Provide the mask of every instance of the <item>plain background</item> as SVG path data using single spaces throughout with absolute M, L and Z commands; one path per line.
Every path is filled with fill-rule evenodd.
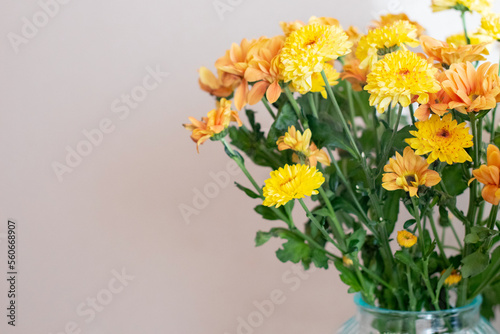
M 309 1 L 221 0 L 227 10 L 219 15 L 212 0 L 183 1 L 147 0 L 66 1 L 46 23 L 39 15 L 41 8 L 37 1 L 0 0 L 0 9 L 0 116 L 0 319 L 0 333 L 171 334 L 302 333 L 331 334 L 354 313 L 354 305 L 335 269 L 303 273 L 279 262 L 273 253 L 281 244 L 274 240 L 259 248 L 254 247 L 255 232 L 276 226 L 274 222 L 264 221 L 251 209 L 257 204 L 232 185 L 233 180 L 249 185 L 242 173 L 230 177 L 230 185 L 219 186 L 201 209 L 187 219 L 180 214 L 180 206 L 194 206 L 196 194 L 213 182 L 211 174 L 226 171 L 228 160 L 219 143 L 206 142 L 197 154 L 188 132 L 181 127 L 188 116 L 201 117 L 213 108 L 213 99 L 198 89 L 197 70 L 201 65 L 213 69 L 213 63 L 234 42 L 263 35 L 272 36 L 280 33 L 279 21 L 306 20 L 312 15 L 336 17 L 345 28 L 354 23 L 362 30 L 380 14 L 405 12 L 426 27 L 429 34 L 438 38 L 461 31 L 457 12 L 431 14 L 428 1 L 383 1 L 351 0 Z M 7 290 L 6 273 L 6 223 L 10 217 L 18 223 L 18 315 L 16 328 L 6 325 Z M 127 115 L 121 94 L 140 93 L 144 79 L 152 69 L 162 72 L 154 89 L 147 92 Z M 53 163 L 64 164 L 69 150 L 78 148 L 89 151 L 60 181 L 54 172 Z M 20 35 L 27 20 L 32 21 L 34 16 L 42 26 L 15 51 L 7 36 Z M 97 128 L 104 122 L 114 130 L 96 139 L 96 146 L 84 147 L 85 133 Z M 261 320 L 256 315 L 257 305 L 280 292 L 280 303 Z M 238 331 L 238 324 L 249 316 L 260 325 L 250 331 Z M 256 179 L 263 182 L 270 170 L 249 166 Z M 122 284 L 115 280 L 113 272 L 123 272 L 134 277 Z M 264 112 L 257 114 L 264 127 L 269 124 L 269 117 Z M 89 314 L 91 300 L 98 302 L 93 318 Z M 469 22 L 472 30 L 476 17 Z

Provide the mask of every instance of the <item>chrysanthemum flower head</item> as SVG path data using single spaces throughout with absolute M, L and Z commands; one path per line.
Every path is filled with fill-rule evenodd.
M 400 246 L 404 248 L 410 248 L 417 243 L 417 237 L 410 232 L 406 230 L 402 230 L 397 232 L 397 241 Z
M 433 60 L 439 62 L 439 67 L 447 69 L 451 64 L 458 63 L 481 61 L 487 59 L 483 56 L 489 54 L 487 48 L 487 43 L 482 43 L 474 45 L 465 45 L 459 46 L 449 45 L 448 43 L 437 40 L 429 36 L 421 36 L 420 39 L 422 47 L 426 55 L 428 56 Z
M 216 97 L 227 97 L 232 94 L 234 90 L 239 84 L 241 80 L 238 76 L 231 74 L 218 70 L 218 77 L 215 76 L 209 69 L 205 67 L 201 67 L 199 70 L 199 85 L 201 89 Z
M 406 46 L 415 47 L 419 45 L 417 38 L 417 28 L 408 21 L 404 20 L 399 20 L 390 25 L 388 25 L 375 29 L 370 30 L 366 35 L 361 37 L 358 44 L 355 52 L 356 56 L 361 62 L 361 68 L 365 67 L 372 68 L 379 59 L 385 55 L 401 48 L 405 49 Z
M 448 112 L 448 104 L 450 100 L 447 94 L 442 89 L 435 93 L 429 93 L 429 98 L 428 102 L 424 104 L 420 104 L 415 112 L 414 116 L 420 121 L 424 121 L 428 119 L 431 114 L 431 112 L 440 116 L 442 116 Z M 441 86 L 442 81 L 446 79 L 446 75 L 442 72 L 436 73 L 436 78 Z
M 311 79 L 311 88 L 310 92 L 320 92 L 323 98 L 327 99 L 327 94 L 324 81 L 321 74 L 317 72 L 312 74 Z M 339 83 L 338 78 L 339 80 L 340 75 L 335 69 L 332 64 L 329 62 L 323 64 L 323 69 L 327 78 L 328 84 L 333 87 Z M 292 83 L 292 88 L 295 89 Z
M 494 205 L 498 205 L 500 202 L 500 150 L 494 145 L 490 144 L 487 149 L 487 165 L 481 165 L 480 168 L 476 169 L 472 171 L 474 177 L 469 182 L 469 183 L 476 179 L 481 183 L 485 185 L 482 190 L 482 196 L 484 200 Z
M 353 260 L 347 256 L 345 255 L 344 254 L 342 258 L 343 262 L 343 265 L 346 267 L 351 267 L 353 264 Z
M 429 154 L 426 162 L 431 163 L 438 159 L 449 164 L 458 163 L 462 163 L 466 161 L 473 161 L 465 149 L 473 146 L 472 140 L 473 136 L 469 133 L 469 129 L 464 122 L 457 125 L 457 121 L 452 119 L 451 113 L 447 113 L 442 119 L 437 115 L 432 115 L 431 118 L 425 121 L 416 122 L 415 125 L 419 131 L 409 131 L 416 138 L 409 138 L 405 140 L 412 148 L 416 150 L 415 154 L 422 155 Z
M 455 9 L 461 11 L 474 11 L 482 14 L 487 12 L 491 10 L 492 4 L 492 0 L 432 0 L 431 8 L 435 12 L 451 9 Z
M 306 129 L 303 134 L 293 126 L 290 126 L 287 133 L 283 136 L 279 137 L 277 144 L 279 151 L 290 149 L 298 153 L 301 156 L 294 155 L 294 162 L 298 162 L 302 159 L 309 165 L 315 167 L 318 161 L 319 162 L 326 165 L 330 165 L 330 161 L 328 156 L 323 150 L 319 150 L 315 144 L 311 140 L 312 134 L 310 129 Z
M 265 186 L 263 189 L 263 194 L 265 198 L 263 205 L 268 206 L 274 206 L 278 207 L 284 205 L 291 200 L 296 199 L 304 198 L 304 197 L 318 194 L 317 189 L 323 184 L 325 180 L 322 173 L 316 170 L 316 168 L 300 164 L 294 165 L 286 165 L 270 173 L 270 178 L 265 181 Z
M 451 273 L 445 280 L 444 284 L 449 287 L 455 286 L 456 285 L 461 281 L 462 277 L 462 275 L 457 270 L 453 269 Z M 445 272 L 443 271 L 441 274 L 442 274 Z
M 279 84 L 281 77 L 278 66 L 278 60 L 279 54 L 283 46 L 285 38 L 282 36 L 275 36 L 277 37 L 263 39 L 253 45 L 250 51 L 252 57 L 245 72 L 244 77 L 248 82 L 255 82 L 248 94 L 248 104 L 253 105 L 260 101 L 265 94 L 269 103 L 273 103 L 278 99 L 281 94 L 281 88 Z
M 294 87 L 302 94 L 311 90 L 312 86 L 312 75 L 322 71 L 324 67 L 324 63 L 349 53 L 353 43 L 348 41 L 348 37 L 340 27 L 315 24 L 307 25 L 292 33 L 286 40 L 280 54 L 280 71 L 284 81 L 288 82 L 292 81 Z
M 389 162 L 384 168 L 384 172 L 382 180 L 382 187 L 387 190 L 391 191 L 401 189 L 409 193 L 411 197 L 417 196 L 418 188 L 420 186 L 432 187 L 441 181 L 439 174 L 435 171 L 427 169 L 429 165 L 425 159 L 416 154 L 410 147 L 406 147 L 402 156 L 396 151 L 396 159 L 390 158 Z
M 343 67 L 343 71 L 340 75 L 341 78 L 350 82 L 354 91 L 362 91 L 364 86 L 366 85 L 367 80 L 367 76 L 369 72 L 369 68 L 361 68 L 359 59 L 355 57 L 347 57 Z
M 447 79 L 442 82 L 442 86 L 446 93 L 450 97 L 449 109 L 455 109 L 462 113 L 473 112 L 477 112 L 494 108 L 497 102 L 500 102 L 500 79 L 498 75 L 498 64 L 492 64 L 488 62 L 483 63 L 476 70 L 471 62 L 466 63 L 456 64 L 451 65 L 450 69 L 445 72 Z
M 241 126 L 242 124 L 237 111 L 231 110 L 231 101 L 222 98 L 217 104 L 217 108 L 210 111 L 207 115 L 207 117 L 202 117 L 201 122 L 192 117 L 188 117 L 192 124 L 183 124 L 184 127 L 192 132 L 191 137 L 192 140 L 197 143 L 197 149 L 199 153 L 199 145 L 203 144 L 205 141 L 226 130 L 232 121 L 237 122 L 238 126 Z
M 393 53 L 387 54 L 383 59 L 376 63 L 372 71 L 367 77 L 367 85 L 363 88 L 370 93 L 370 97 L 369 101 L 372 106 L 376 105 L 379 112 L 383 113 L 390 103 L 394 105 L 399 102 L 404 107 L 408 106 L 412 101 L 413 97 L 418 95 L 417 101 L 422 104 L 427 103 L 429 98 L 428 94 L 438 92 L 441 88 L 435 77 L 437 69 L 420 56 L 412 52 L 404 50 L 400 50 Z
M 480 32 L 489 36 L 496 40 L 500 40 L 500 14 L 496 13 L 488 13 L 483 16 L 481 20 L 481 26 L 479 30 Z
M 407 21 L 411 24 L 416 27 L 417 31 L 417 37 L 423 34 L 425 30 L 425 28 L 421 26 L 418 22 L 414 21 L 411 21 L 408 16 L 404 13 L 396 14 L 390 14 L 390 13 L 385 15 L 381 15 L 379 20 L 378 21 L 376 20 L 372 21 L 374 29 L 390 25 L 400 20 Z
M 240 83 L 236 89 L 234 99 L 237 110 L 241 110 L 247 103 L 248 87 L 248 83 L 246 79 L 243 78 L 248 67 L 248 62 L 252 59 L 253 55 L 251 51 L 253 46 L 265 37 L 261 37 L 259 40 L 253 39 L 251 40 L 243 39 L 240 44 L 233 43 L 230 49 L 226 51 L 225 55 L 216 61 L 215 66 L 218 70 L 237 76 L 241 79 Z
M 494 40 L 491 36 L 478 32 L 472 33 L 467 33 L 470 41 L 470 45 L 475 45 L 485 43 L 488 48 Z M 465 33 L 459 33 L 451 35 L 446 38 L 446 42 L 451 45 L 458 46 L 464 46 L 469 45 L 465 37 Z

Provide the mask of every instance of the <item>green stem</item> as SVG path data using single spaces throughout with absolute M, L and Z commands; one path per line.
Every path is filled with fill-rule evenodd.
M 433 233 L 439 249 L 440 250 L 440 254 L 447 267 L 450 265 L 449 262 L 448 258 L 446 256 L 443 246 L 442 242 L 439 237 L 434 219 L 432 213 L 432 212 L 428 214 L 428 216 L 431 226 Z
M 345 239 L 345 235 L 341 225 L 339 221 L 328 197 L 326 193 L 322 187 L 321 186 L 318 190 L 325 203 L 330 214 L 331 219 L 334 223 L 335 227 L 338 231 L 339 236 L 344 240 Z
M 360 159 L 361 155 L 350 130 L 345 119 L 336 99 L 330 86 L 324 70 L 321 72 L 329 100 L 330 100 L 335 111 L 338 115 L 341 121 L 344 130 L 356 155 L 356 158 Z
M 234 160 L 247 177 L 259 194 L 262 196 L 263 192 L 262 189 L 257 183 L 248 171 L 244 163 L 240 157 L 235 152 L 230 146 L 227 142 L 225 138 L 223 138 L 219 141 L 221 141 L 226 149 L 230 154 L 229 153 L 230 158 Z
M 401 117 L 403 108 L 402 105 L 399 105 L 398 113 L 395 125 L 389 141 L 383 152 L 383 158 L 380 162 L 378 168 L 377 179 L 383 171 L 383 167 L 387 162 L 388 157 L 389 159 L 389 154 L 391 150 L 394 140 L 396 133 L 397 133 Z
M 313 93 L 310 92 L 306 94 L 314 117 L 317 118 L 318 118 L 318 114 L 316 106 L 314 99 Z
M 487 225 L 490 230 L 493 230 L 494 228 L 498 212 L 499 206 L 500 205 L 493 205 L 491 209 Z
M 297 103 L 293 96 L 293 95 L 288 86 L 289 85 L 285 85 L 284 89 L 285 95 L 286 95 L 294 110 L 295 111 L 298 118 L 301 122 L 304 128 L 305 129 L 309 128 L 308 122 L 306 118 L 302 117 L 302 112 L 301 114 L 300 108 Z
M 353 130 L 353 135 L 356 137 L 355 115 L 354 103 L 353 98 L 353 92 L 350 83 L 346 82 L 347 95 L 348 99 L 349 109 L 350 113 L 349 114 L 350 116 L 351 126 Z
M 416 311 L 416 301 L 415 296 L 413 290 L 412 280 L 411 273 L 411 269 L 409 265 L 406 265 L 406 273 L 408 284 L 409 293 L 410 305 L 410 311 Z
M 453 225 L 453 222 L 452 224 L 451 222 L 450 227 L 453 233 L 456 240 L 457 240 L 458 246 L 459 246 L 461 251 L 463 250 L 463 245 Z
M 372 271 L 360 263 L 359 262 L 359 267 L 368 274 L 371 278 L 387 288 L 395 294 L 396 288 L 394 287 L 389 283 L 384 280 L 377 274 Z
M 262 101 L 266 108 L 272 117 L 274 121 L 275 119 L 276 121 L 276 116 L 273 111 L 269 104 L 269 103 L 265 96 L 263 96 L 262 99 Z
M 414 108 L 413 104 L 410 104 L 409 107 L 411 119 L 413 124 L 417 123 L 416 122 L 416 120 L 414 114 Z
M 307 207 L 303 200 L 299 198 L 298 200 L 302 207 L 306 213 L 307 216 L 319 231 L 325 236 L 326 240 L 330 242 L 336 247 L 341 250 L 342 249 L 333 239 L 330 235 L 324 228 L 317 220 Z
M 465 17 L 465 11 L 462 11 L 461 13 L 461 17 L 464 33 L 467 45 L 471 43 L 470 39 L 468 35 L 466 24 Z

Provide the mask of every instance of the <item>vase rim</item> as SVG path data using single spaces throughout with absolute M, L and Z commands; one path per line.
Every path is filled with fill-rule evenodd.
M 452 313 L 465 312 L 473 309 L 480 306 L 483 299 L 481 295 L 479 295 L 470 303 L 466 305 L 459 307 L 448 309 L 441 310 L 419 311 L 407 311 L 386 309 L 370 305 L 363 300 L 361 293 L 356 293 L 354 296 L 354 301 L 357 306 L 364 309 L 374 311 L 378 313 L 390 314 L 411 315 L 420 315 L 424 314 L 435 315 L 446 313 Z

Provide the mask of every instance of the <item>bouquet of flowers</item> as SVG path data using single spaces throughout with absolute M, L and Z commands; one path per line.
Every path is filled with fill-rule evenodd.
M 256 233 L 256 246 L 262 245 L 272 238 L 283 238 L 282 247 L 275 252 L 279 260 L 327 269 L 332 263 L 351 292 L 360 292 L 366 303 L 393 310 L 441 310 L 465 305 L 479 295 L 484 295 L 483 315 L 492 318 L 495 305 L 500 304 L 500 223 L 497 219 L 500 191 L 500 129 L 495 121 L 497 104 L 500 100 L 499 66 L 486 61 L 489 46 L 500 39 L 500 14 L 491 13 L 489 0 L 433 0 L 433 11 L 455 10 L 462 19 L 464 31 L 443 41 L 424 35 L 424 28 L 404 14 L 382 16 L 362 35 L 355 26 L 344 30 L 335 18 L 311 17 L 309 21 L 280 22 L 284 35 L 247 40 L 234 44 L 215 63 L 216 75 L 204 67 L 200 68 L 199 87 L 216 98 L 216 107 L 200 120 L 190 117 L 191 124 L 184 124 L 198 148 L 208 139 L 222 143 L 226 153 L 242 169 L 252 186 L 235 185 L 258 203 L 254 210 L 265 219 L 277 221 L 276 227 Z M 244 163 L 248 159 L 257 165 L 271 168 L 270 178 L 262 182 L 253 178 Z M 263 131 L 258 114 L 248 106 L 263 103 L 274 121 L 268 130 Z M 482 14 L 481 28 L 468 34 L 465 20 L 470 11 Z M 303 225 L 293 220 L 293 209 L 303 211 L 307 220 Z M 240 119 L 242 109 L 247 118 L 246 126 Z

